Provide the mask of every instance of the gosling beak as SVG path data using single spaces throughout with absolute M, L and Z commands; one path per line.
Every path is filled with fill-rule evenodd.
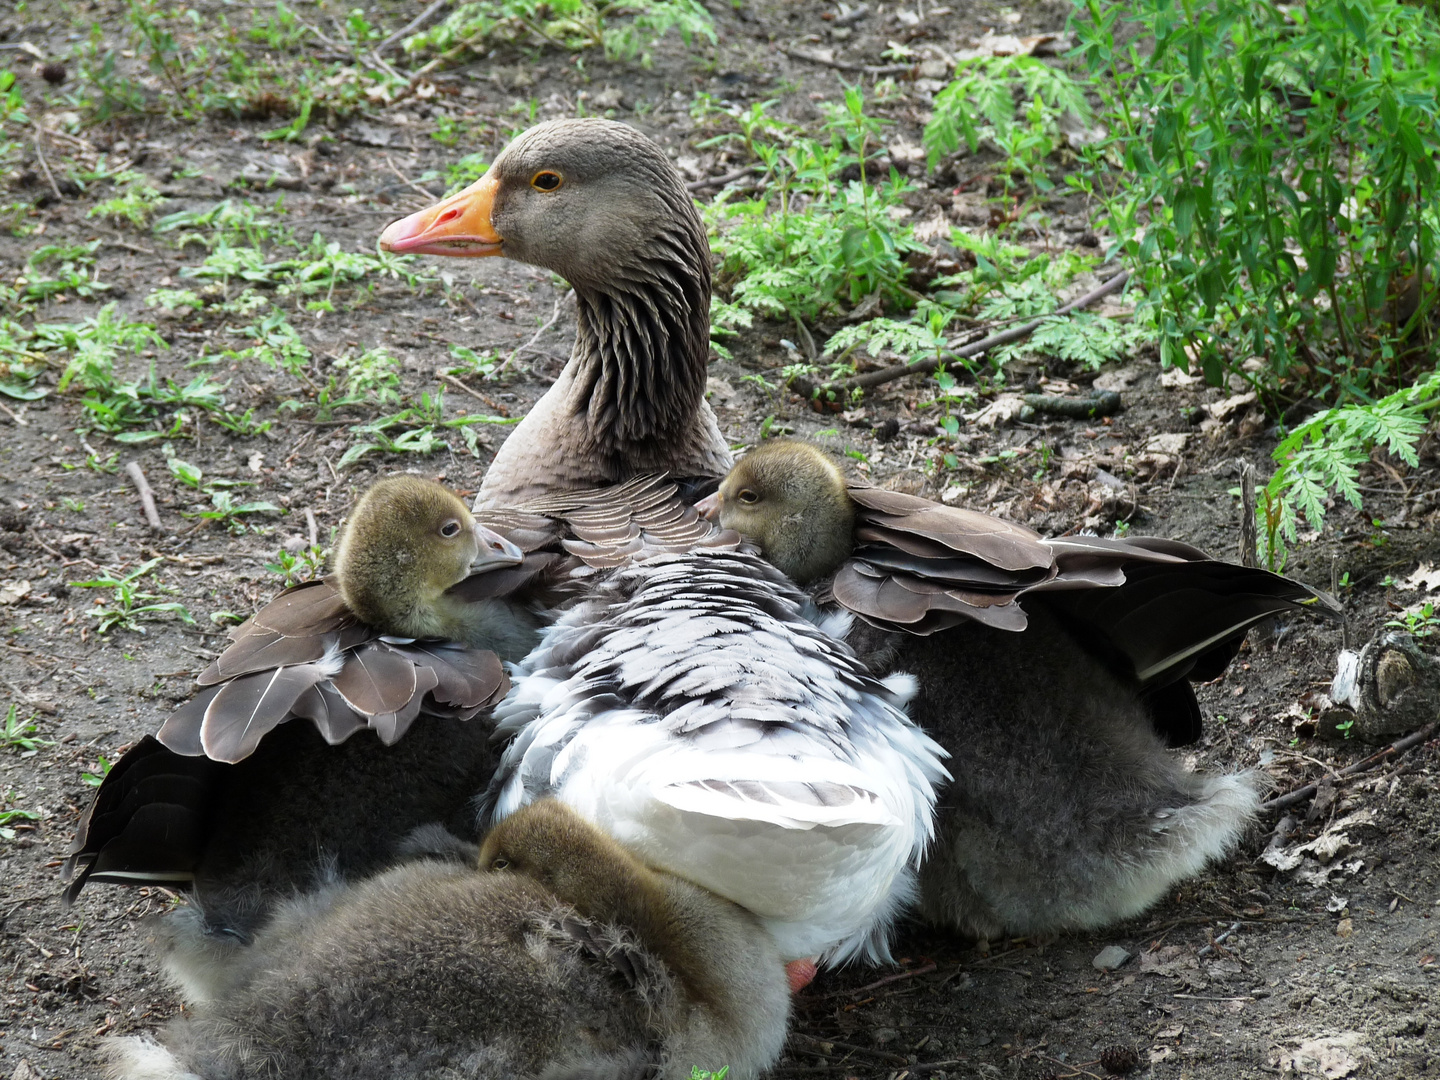
M 721 493 L 717 491 L 695 503 L 695 508 L 706 520 L 718 521 L 723 501 Z
M 472 257 L 502 255 L 502 242 L 491 221 L 494 199 L 499 186 L 498 178 L 492 172 L 467 188 L 433 206 L 391 223 L 384 230 L 379 239 L 380 249 L 396 253 Z
M 473 527 L 479 550 L 470 567 L 470 574 L 475 574 L 510 566 L 518 565 L 523 562 L 524 556 L 520 548 L 503 536 L 477 522 Z

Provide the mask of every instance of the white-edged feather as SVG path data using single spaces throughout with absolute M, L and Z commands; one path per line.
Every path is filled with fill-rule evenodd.
M 513 670 L 513 691 L 496 709 L 497 737 L 514 735 L 484 802 L 493 821 L 547 794 L 562 799 L 654 864 L 726 897 L 762 916 L 788 958 L 824 955 L 834 963 L 858 955 L 885 959 L 888 924 L 913 894 L 913 874 L 931 834 L 936 784 L 946 778 L 942 749 L 907 719 L 902 710 L 916 688 L 908 675 L 874 680 L 849 648 L 824 632 L 847 629 L 848 620 L 819 619 L 804 595 L 759 557 L 739 551 L 667 555 L 615 571 L 545 633 L 539 646 Z

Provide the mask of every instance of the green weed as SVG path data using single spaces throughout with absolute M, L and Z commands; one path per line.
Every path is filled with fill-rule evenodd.
M 1417 268 L 1433 267 L 1440 244 L 1440 85 L 1434 76 L 1440 29 L 1421 7 L 1396 0 L 1318 0 L 1293 9 L 1259 1 L 1130 0 L 1110 6 L 1085 0 L 1085 16 L 1074 21 L 1082 55 L 1094 77 L 1111 137 L 1086 151 L 1091 167 L 1073 182 L 1102 201 L 1107 225 L 1156 313 L 1163 363 L 1187 369 L 1197 364 L 1215 386 L 1229 372 L 1268 392 L 1317 393 L 1334 402 L 1372 402 L 1438 365 L 1434 334 L 1424 332 L 1440 283 Z M 1266 361 L 1257 373 L 1242 366 L 1253 355 Z
M 81 780 L 86 786 L 99 787 L 111 770 L 113 763 L 101 754 L 97 760 L 97 764 L 95 772 L 87 771 L 81 771 Z
M 38 728 L 33 715 L 27 720 L 20 719 L 16 705 L 12 702 L 0 728 L 0 750 L 18 750 L 25 754 L 34 754 L 42 746 L 54 745 L 53 741 L 39 738 L 37 734 Z
M 211 503 L 210 509 L 195 511 L 182 511 L 182 516 L 223 523 L 231 534 L 245 533 L 250 527 L 244 519 L 249 515 L 260 513 L 285 513 L 280 507 L 266 500 L 240 501 L 236 499 L 235 489 L 255 486 L 252 482 L 231 480 L 223 478 L 206 479 L 201 468 L 172 455 L 168 455 L 167 465 L 172 475 L 182 484 L 209 498 Z
M 0 838 L 12 842 L 17 836 L 16 823 L 36 821 L 40 820 L 42 816 L 39 812 L 15 808 L 16 794 L 13 790 L 8 790 L 0 801 Z
M 164 601 L 159 594 L 141 591 L 139 581 L 164 560 L 160 556 L 147 561 L 125 576 L 117 576 L 112 572 L 104 572 L 100 577 L 87 581 L 74 583 L 77 587 L 113 590 L 108 600 L 99 599 L 87 614 L 98 621 L 97 632 L 103 635 L 114 629 L 131 630 L 141 633 L 146 632 L 142 622 L 155 620 L 167 615 L 178 615 L 184 622 L 194 624 L 194 619 L 180 602 Z
M 461 5 L 437 26 L 405 40 L 406 52 L 432 51 L 448 61 L 467 51 L 481 53 L 501 42 L 536 41 L 570 51 L 599 48 L 611 59 L 637 60 L 648 67 L 654 45 L 669 32 L 676 31 L 688 47 L 697 37 L 716 42 L 712 18 L 699 0 L 484 0 Z
M 284 547 L 277 549 L 275 562 L 264 564 L 265 569 L 283 578 L 283 587 L 287 588 L 297 583 L 315 579 L 322 573 L 329 555 L 329 549 L 322 549 L 319 545 L 309 544 L 293 553 Z
M 137 227 L 145 226 L 158 206 L 166 200 L 144 174 L 134 171 L 124 171 L 113 178 L 116 186 L 124 189 L 119 195 L 99 203 L 88 212 L 87 216 L 107 218 L 115 222 L 126 222 Z

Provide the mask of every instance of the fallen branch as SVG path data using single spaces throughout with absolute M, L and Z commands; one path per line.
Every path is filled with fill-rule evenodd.
M 1377 766 L 1422 744 L 1432 737 L 1440 727 L 1440 721 L 1435 721 L 1372 755 L 1336 773 L 1334 779 L 1350 777 L 1373 769 Z M 1311 783 L 1263 803 L 1260 809 L 1269 811 L 1282 810 L 1303 802 L 1313 797 L 1318 789 L 1318 783 Z
M 1242 925 L 1242 921 L 1236 921 L 1230 927 L 1220 934 L 1212 938 L 1210 943 L 1198 950 L 1196 956 L 1203 957 L 1212 952 L 1234 934 L 1239 931 Z
M 757 165 L 748 165 L 717 177 L 711 177 L 686 183 L 686 190 L 690 192 L 696 192 L 712 187 L 722 187 L 728 184 L 741 179 L 748 175 L 763 172 L 763 168 Z
M 401 40 L 415 34 L 426 26 L 450 4 L 451 0 L 435 0 L 428 7 L 403 27 L 382 41 L 373 51 L 376 56 L 380 57 Z
M 145 517 L 151 529 L 156 532 L 164 532 L 163 525 L 159 517 L 153 492 L 138 462 L 132 460 L 126 464 L 125 471 L 138 491 Z
M 1091 419 L 1117 414 L 1123 408 L 1121 396 L 1115 391 L 1097 390 L 1087 397 L 1068 397 L 1055 395 L 1027 394 L 1022 397 L 1023 403 L 1039 413 L 1074 419 Z
M 931 374 L 942 365 L 953 361 L 968 359 L 999 347 L 1023 340 L 1045 324 L 1046 320 L 1082 309 L 1123 288 L 1131 273 L 1127 270 L 1114 276 L 1090 292 L 1044 317 L 992 335 L 952 351 L 943 352 L 939 357 L 912 364 L 903 364 L 856 376 L 840 382 L 814 383 L 799 377 L 791 383 L 793 389 L 809 400 L 821 395 L 845 396 L 854 389 L 869 389 L 914 374 Z
M 783 53 L 792 58 L 833 68 L 838 70 L 878 76 L 888 75 L 907 74 L 914 70 L 915 64 L 870 65 L 852 62 L 837 60 L 794 48 L 781 48 Z
M 34 137 L 34 145 L 36 153 L 37 161 L 49 184 L 57 200 L 62 200 L 63 197 L 45 158 L 42 145 L 44 129 L 36 125 Z
M 935 972 L 938 966 L 935 961 L 928 961 L 919 967 L 886 976 L 862 986 L 846 990 L 837 991 L 809 999 L 813 1001 L 826 1000 L 837 997 L 846 996 L 852 996 L 871 991 L 885 985 L 922 975 Z

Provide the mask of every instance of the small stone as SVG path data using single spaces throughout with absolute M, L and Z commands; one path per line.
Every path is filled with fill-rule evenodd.
M 1131 955 L 1128 951 L 1117 945 L 1111 945 L 1103 949 L 1092 961 L 1092 967 L 1102 971 L 1113 971 L 1118 969 L 1130 959 Z
M 1351 918 L 1343 918 L 1337 923 L 1336 930 L 1336 936 L 1343 938 L 1347 938 L 1353 934 L 1353 922 Z

